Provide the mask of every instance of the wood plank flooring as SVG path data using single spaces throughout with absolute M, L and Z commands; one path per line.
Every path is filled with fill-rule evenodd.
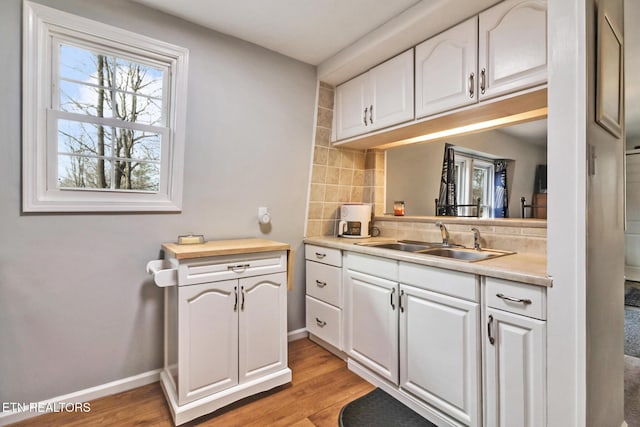
M 293 373 L 292 383 L 237 403 L 183 425 L 188 426 L 294 426 L 298 427 L 317 426 L 337 426 L 339 412 L 345 404 L 373 390 L 374 386 L 347 370 L 346 363 L 307 339 L 289 342 L 289 365 Z M 123 426 L 137 425 L 154 426 L 173 426 L 170 413 L 159 383 L 149 385 L 91 401 L 91 411 L 87 413 L 59 413 L 45 414 L 12 425 L 16 427 L 37 426 Z

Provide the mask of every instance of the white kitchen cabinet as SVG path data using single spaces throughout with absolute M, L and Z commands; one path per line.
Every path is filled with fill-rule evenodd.
M 342 317 L 342 255 L 340 250 L 306 244 L 305 248 L 306 284 L 306 327 L 310 335 L 311 339 L 333 352 L 343 350 L 343 343 L 342 334 L 343 330 Z M 314 339 L 319 337 L 320 341 Z
M 478 99 L 477 92 L 477 85 L 478 17 L 476 16 L 422 43 L 415 48 L 415 118 L 423 117 L 464 106 L 476 103 Z
M 361 75 L 336 87 L 335 98 L 335 115 L 336 139 L 338 140 L 365 133 L 414 119 L 414 101 L 413 48 L 375 67 Z
M 400 387 L 451 417 L 469 426 L 480 426 L 482 417 L 481 396 L 481 350 L 479 326 L 480 322 L 480 287 L 478 277 L 472 274 L 441 269 L 400 261 L 399 269 L 400 295 Z
M 231 280 L 181 287 L 178 291 L 179 330 L 178 335 L 179 360 L 178 373 L 178 400 L 181 405 L 191 402 L 200 398 L 236 385 L 238 381 L 238 314 L 236 305 L 238 280 Z
M 479 14 L 479 47 L 478 58 L 479 80 L 479 100 L 490 98 L 545 83 L 547 79 L 547 0 L 506 0 Z
M 546 425 L 546 322 L 542 319 L 538 319 L 515 313 L 529 306 L 533 307 L 532 313 L 540 311 L 536 307 L 544 303 L 544 298 L 531 297 L 520 292 L 527 286 L 513 283 L 513 287 L 509 288 L 510 282 L 502 280 L 487 278 L 486 295 L 502 295 L 491 302 L 488 297 L 488 306 L 485 312 L 486 329 L 484 351 L 485 379 L 485 425 L 498 427 L 517 426 L 535 427 Z M 503 304 L 500 310 L 491 306 Z M 528 286 L 536 291 L 536 287 Z
M 209 242 L 199 245 L 162 245 L 167 259 L 151 261 L 146 269 L 153 274 L 157 285 L 165 288 L 165 362 L 161 377 L 161 384 L 169 405 L 175 425 L 179 425 L 241 399 L 273 388 L 291 382 L 291 371 L 287 365 L 287 271 L 288 245 L 260 239 L 246 239 L 234 241 Z
M 397 282 L 384 279 L 350 270 L 346 270 L 346 320 L 347 336 L 346 350 L 347 354 L 357 360 L 362 364 L 385 379 L 397 384 L 398 380 L 398 341 Z

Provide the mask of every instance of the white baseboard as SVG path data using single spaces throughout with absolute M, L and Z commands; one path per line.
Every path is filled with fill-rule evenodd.
M 290 342 L 302 339 L 307 338 L 309 334 L 305 327 L 300 329 L 288 332 L 287 336 L 288 340 L 288 342 Z
M 47 400 L 35 403 L 30 406 L 40 408 L 55 407 L 56 404 L 69 403 L 82 403 L 102 397 L 129 390 L 159 381 L 161 369 L 150 371 L 133 376 L 89 388 L 64 395 L 51 398 Z M 26 406 L 25 410 L 14 410 L 4 411 L 0 413 L 0 426 L 6 425 L 37 416 L 50 411 L 30 411 L 28 407 L 30 403 L 20 402 L 21 406 Z

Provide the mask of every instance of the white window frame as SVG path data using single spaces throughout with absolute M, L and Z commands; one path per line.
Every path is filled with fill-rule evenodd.
M 140 211 L 171 212 L 181 211 L 184 164 L 184 151 L 185 139 L 188 50 L 184 48 L 95 21 L 64 12 L 25 0 L 23 20 L 23 212 L 136 212 Z M 85 42 L 89 46 L 99 46 L 120 56 L 131 56 L 145 59 L 166 68 L 165 79 L 167 101 L 163 111 L 165 115 L 161 152 L 160 175 L 160 187 L 157 192 L 122 190 L 60 189 L 55 183 L 57 176 L 57 119 L 65 114 L 54 109 L 58 101 L 52 97 L 55 76 L 53 48 L 60 39 L 71 39 Z
M 485 193 L 481 201 L 481 211 L 483 217 L 493 217 L 493 207 L 495 203 L 493 195 L 495 167 L 491 160 L 484 159 L 465 152 L 463 153 L 456 151 L 455 158 L 456 165 L 458 165 L 460 172 L 456 179 L 458 193 L 457 196 L 457 204 L 473 204 L 472 189 L 473 172 L 476 167 L 487 170 L 487 186 L 484 190 Z

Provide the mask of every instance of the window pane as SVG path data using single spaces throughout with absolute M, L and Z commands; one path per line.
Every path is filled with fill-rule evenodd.
M 89 188 L 98 189 L 111 187 L 110 176 L 111 178 L 111 163 L 98 158 L 92 157 L 58 155 L 58 188 Z
M 163 126 L 162 117 L 162 110 L 161 101 L 156 99 L 134 94 L 122 92 L 116 92 L 115 99 L 116 114 L 115 117 L 121 120 L 134 123 L 140 123 L 155 126 Z
M 137 131 L 133 133 L 135 142 L 133 148 L 132 158 L 138 160 L 142 160 L 161 161 L 161 136 L 158 134 Z
M 478 168 L 474 167 L 473 171 L 472 192 L 472 199 L 474 202 L 479 198 L 481 199 L 481 203 L 486 204 L 486 197 L 485 197 L 488 193 L 488 170 L 484 168 Z
M 115 173 L 115 177 L 114 188 L 124 190 L 134 190 L 155 191 L 159 191 L 160 173 L 159 164 L 153 163 L 126 161 L 122 160 L 114 162 L 116 166 Z
M 163 71 L 148 65 L 138 63 L 118 58 L 113 58 L 109 63 L 110 70 L 114 73 L 116 85 L 117 89 L 125 89 L 130 92 L 133 92 L 150 97 L 162 98 L 163 94 Z
M 65 120 L 58 120 L 58 153 L 78 154 L 98 156 L 111 155 L 112 136 L 110 127 L 87 123 Z
M 111 104 L 112 106 L 111 95 L 111 91 L 87 85 L 70 82 L 62 80 L 59 86 L 60 90 L 59 95 L 60 110 L 79 114 L 83 114 L 100 117 L 112 117 Z
M 60 45 L 59 53 L 60 57 L 59 73 L 61 78 L 69 79 L 98 85 L 100 73 L 98 71 L 100 64 L 100 60 L 105 57 L 91 51 L 68 45 Z M 103 79 L 105 75 L 103 72 Z

